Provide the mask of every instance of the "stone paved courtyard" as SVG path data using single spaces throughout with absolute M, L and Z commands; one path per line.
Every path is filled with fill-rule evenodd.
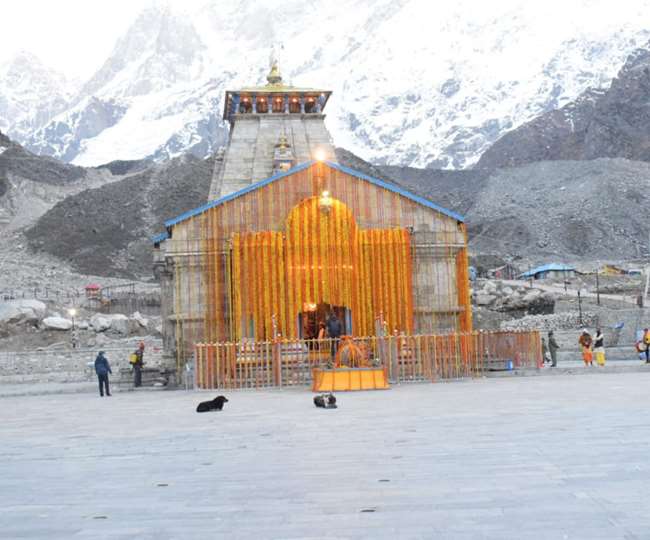
M 650 373 L 602 374 L 597 375 L 512 378 L 397 387 L 388 391 L 340 394 L 338 410 L 319 410 L 311 405 L 312 393 L 302 390 L 224 392 L 231 399 L 222 413 L 195 414 L 195 405 L 213 393 L 176 391 L 123 392 L 106 399 L 88 393 L 0 398 L 0 538 L 89 539 L 254 539 L 434 538 L 442 539 L 650 539 Z

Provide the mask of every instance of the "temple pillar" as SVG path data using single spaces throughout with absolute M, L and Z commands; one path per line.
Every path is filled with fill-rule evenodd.
M 283 110 L 285 114 L 288 114 L 289 112 L 289 96 L 290 95 L 286 94 L 283 97 Z
M 300 106 L 300 110 L 301 114 L 305 114 L 305 98 L 303 94 L 299 99 Z
M 251 98 L 252 102 L 252 112 L 253 114 L 257 113 L 257 95 L 253 94 Z

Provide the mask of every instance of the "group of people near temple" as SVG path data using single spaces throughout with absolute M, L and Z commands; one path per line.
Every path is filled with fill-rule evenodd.
M 595 336 L 592 336 L 587 329 L 583 329 L 578 341 L 581 348 L 583 363 L 584 361 L 585 366 L 593 366 L 593 357 L 596 356 L 596 361 L 599 366 L 605 366 L 604 336 L 601 329 L 597 328 Z
M 336 354 L 340 338 L 343 332 L 343 325 L 339 318 L 332 311 L 325 322 L 320 322 L 318 326 L 318 331 L 316 337 L 317 340 L 331 339 L 330 352 L 333 358 Z
M 581 349 L 582 357 L 585 366 L 592 366 L 594 354 L 596 357 L 596 361 L 599 366 L 605 366 L 604 336 L 602 330 L 597 328 L 595 336 L 592 336 L 587 329 L 584 329 L 578 339 L 578 343 Z M 553 331 L 548 331 L 548 342 L 542 337 L 542 355 L 545 363 L 550 363 L 552 368 L 557 366 L 557 351 L 560 348 L 555 338 Z
M 594 356 L 597 366 L 605 366 L 606 359 L 605 352 L 605 338 L 601 328 L 597 328 L 594 336 L 587 329 L 583 329 L 578 339 L 578 343 L 581 351 L 581 355 L 585 366 L 594 366 Z M 542 337 L 542 354 L 545 362 L 551 363 L 552 368 L 557 366 L 557 351 L 559 347 L 551 330 L 548 334 L 548 341 Z M 645 363 L 650 363 L 650 329 L 645 328 L 642 334 L 636 343 L 636 349 L 642 359 L 645 359 Z
M 109 382 L 109 374 L 113 373 L 104 351 L 99 351 L 94 363 L 95 372 L 98 378 L 99 392 L 101 397 L 105 396 L 111 396 Z M 135 352 L 130 355 L 129 362 L 133 369 L 134 379 L 134 387 L 140 387 L 142 384 L 142 368 L 144 364 L 144 354 L 145 346 L 144 342 L 140 342 Z

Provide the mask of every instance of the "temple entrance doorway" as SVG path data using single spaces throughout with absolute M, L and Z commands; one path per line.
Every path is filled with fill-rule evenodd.
M 341 322 L 343 327 L 342 335 L 351 333 L 352 330 L 351 325 L 352 318 L 350 309 L 344 306 L 335 306 L 325 303 L 313 304 L 315 303 L 307 303 L 303 305 L 303 310 L 299 315 L 299 334 L 302 339 L 318 339 L 319 325 L 322 321 L 325 325 L 330 312 L 333 312 Z

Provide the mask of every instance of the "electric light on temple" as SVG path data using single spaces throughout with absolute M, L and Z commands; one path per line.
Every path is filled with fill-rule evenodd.
M 331 209 L 333 202 L 331 197 L 329 191 L 323 191 L 320 197 L 319 202 L 319 207 L 321 211 L 328 214 Z

